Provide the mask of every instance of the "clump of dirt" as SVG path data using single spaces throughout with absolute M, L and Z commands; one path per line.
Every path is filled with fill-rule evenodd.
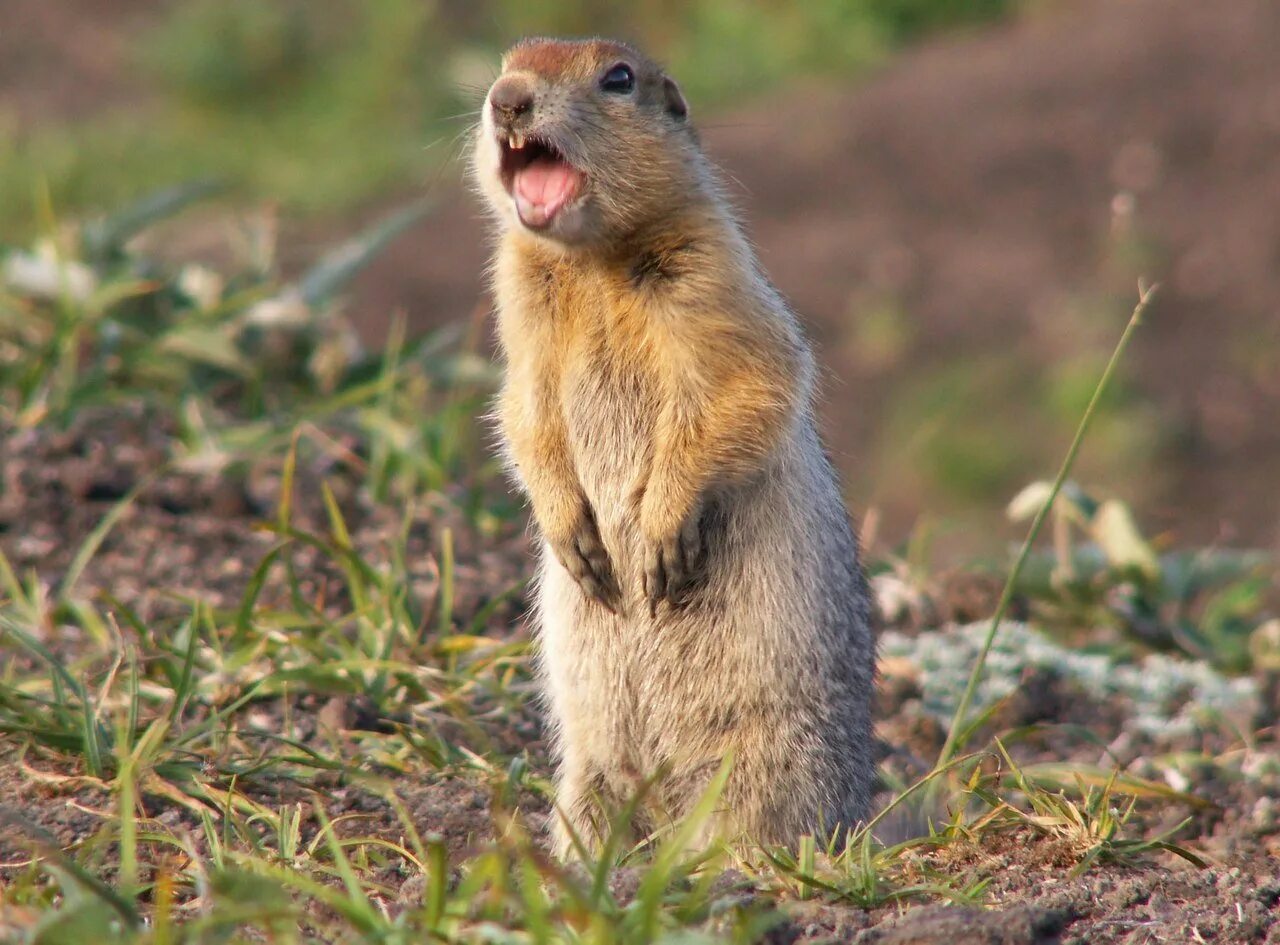
M 860 935 L 856 940 L 861 945 L 930 945 L 937 942 L 946 942 L 952 945 L 1049 945 L 1060 941 L 1059 934 L 1072 916 L 1068 912 L 1022 906 L 1000 911 L 988 911 L 966 908 L 930 907 L 906 913 Z
M 35 770 L 9 755 L 0 767 L 0 795 L 4 800 L 0 805 L 0 863 L 10 870 L 24 862 L 28 856 L 46 854 L 50 845 L 65 850 L 95 832 L 112 810 L 112 799 L 106 785 L 91 779 Z
M 1000 871 L 991 889 L 997 902 L 1024 902 L 1030 897 L 1037 907 L 1072 919 L 1056 940 L 1066 945 L 1114 945 L 1143 941 L 1209 941 L 1217 943 L 1274 943 L 1277 939 L 1277 903 L 1280 899 L 1280 885 L 1265 860 L 1242 867 L 1213 867 L 1203 870 L 1152 867 L 1139 870 L 1097 871 L 1078 877 L 1028 872 L 1011 881 L 1009 872 L 1022 872 L 1018 859 L 1010 858 L 1005 871 Z

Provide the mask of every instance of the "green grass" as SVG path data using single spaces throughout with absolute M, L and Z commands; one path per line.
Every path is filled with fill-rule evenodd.
M 107 112 L 79 126 L 43 125 L 30 133 L 11 132 L 0 138 L 0 153 L 9 172 L 0 191 L 0 230 L 19 229 L 28 217 L 35 188 L 46 182 L 59 208 L 77 211 L 116 205 L 162 183 L 217 176 L 251 199 L 278 199 L 298 213 L 349 207 L 421 177 L 432 162 L 423 150 L 443 133 L 443 117 L 463 109 L 464 92 L 453 88 L 447 74 L 428 65 L 441 57 L 428 7 L 405 0 L 390 0 L 366 6 L 332 1 L 312 4 L 197 1 L 175 5 L 155 26 L 135 37 L 135 73 L 152 92 L 150 105 Z
M 0 287 L 0 418 L 17 428 L 68 421 L 83 409 L 141 402 L 172 417 L 181 430 L 173 445 L 173 462 L 210 471 L 241 467 L 265 451 L 279 453 L 299 435 L 326 449 L 348 434 L 368 448 L 363 456 L 344 453 L 376 497 L 407 497 L 458 486 L 464 467 L 486 473 L 471 420 L 493 379 L 489 364 L 461 346 L 451 329 L 408 341 L 394 330 L 383 351 L 366 352 L 332 303 L 346 282 L 392 238 L 430 213 L 422 204 L 401 209 L 323 256 L 295 282 L 283 282 L 273 270 L 269 246 L 235 273 L 221 274 L 193 265 L 161 273 L 154 262 L 128 254 L 122 247 L 138 230 L 210 194 L 206 185 L 189 185 L 149 196 L 115 215 L 81 227 L 59 227 L 50 219 L 34 248 L 9 251 L 3 263 L 10 287 Z
M 296 610 L 264 600 L 256 583 L 237 606 L 223 611 L 197 601 L 172 625 L 148 624 L 117 604 L 30 601 L 21 587 L 10 587 L 0 632 L 6 650 L 28 657 L 0 683 L 0 729 L 9 757 L 63 792 L 92 790 L 106 807 L 95 830 L 63 851 L 17 814 L 10 825 L 27 838 L 31 861 L 10 868 L 3 902 L 33 918 L 21 941 L 62 942 L 86 927 L 108 928 L 122 941 L 363 941 L 473 940 L 492 935 L 535 941 L 653 941 L 665 932 L 693 927 L 720 941 L 757 941 L 791 901 L 816 898 L 860 909 L 927 900 L 981 904 L 988 877 L 979 869 L 945 865 L 946 850 L 1022 830 L 1067 839 L 1080 870 L 1096 862 L 1135 862 L 1170 843 L 1128 829 L 1132 806 L 1113 811 L 1114 780 L 1076 800 L 1042 786 L 1011 765 L 1012 775 L 984 772 L 977 754 L 930 775 L 957 805 L 949 821 L 917 838 L 886 846 L 868 828 L 820 848 L 804 837 L 795 850 L 688 850 L 688 837 L 715 808 L 716 786 L 682 829 L 643 849 L 613 850 L 582 873 L 552 863 L 533 837 L 536 821 L 521 812 L 521 803 L 545 806 L 551 800 L 545 779 L 529 774 L 547 761 L 498 751 L 488 733 L 527 699 L 527 647 L 478 635 L 479 627 L 420 634 L 421 621 L 403 609 L 406 576 L 394 567 L 383 573 L 350 546 L 336 517 L 326 535 L 311 535 L 278 522 L 262 567 L 292 576 L 288 555 L 300 545 L 319 546 L 343 574 L 348 605 L 336 611 L 306 605 L 299 587 L 283 588 Z M 458 859 L 413 821 L 397 791 L 443 779 L 479 784 L 491 795 L 495 837 Z M 289 697 L 368 698 L 390 730 L 361 730 L 303 741 L 290 736 Z M 83 630 L 99 642 L 66 659 L 50 653 L 35 637 L 50 622 Z M 373 831 L 332 805 L 335 791 L 362 793 L 391 823 Z M 713 886 L 730 866 L 763 894 L 743 900 Z M 618 898 L 609 881 L 615 863 L 635 875 L 635 898 Z M 438 734 L 442 721 L 455 721 L 462 736 Z M 254 719 L 270 713 L 273 729 Z M 910 788 L 893 805 L 910 803 Z
M 1039 534 L 1069 476 L 1096 410 L 1105 396 L 1112 377 L 1134 332 L 1137 328 L 1155 290 L 1140 285 L 1138 302 L 1126 327 L 1097 383 L 1055 479 L 1049 487 L 1035 512 L 1028 533 L 1005 583 L 980 654 L 972 669 L 939 758 L 939 764 L 946 765 L 964 743 L 970 721 L 968 715 L 971 702 L 1002 619 L 1007 613 L 1020 577 Z
M 362 4 L 346 0 L 183 0 L 132 37 L 129 70 L 147 92 L 144 103 L 100 111 L 91 119 L 70 127 L 51 121 L 29 130 L 0 121 L 0 231 L 26 236 L 32 195 L 44 183 L 61 209 L 77 213 L 119 204 L 158 184 L 214 175 L 227 181 L 244 198 L 278 200 L 292 213 L 334 213 L 415 185 L 456 155 L 456 139 L 487 86 L 500 50 L 523 34 L 612 34 L 638 41 L 669 62 L 700 108 L 769 88 L 790 77 L 814 72 L 857 72 L 882 59 L 891 49 L 929 30 L 1003 15 L 1015 4 L 1010 0 L 963 4 L 945 0 L 847 0 L 791 8 L 745 0 L 705 0 L 687 5 L 489 1 L 462 15 L 410 0 Z
M 193 274 L 189 267 L 159 265 L 126 249 L 129 236 L 209 191 L 194 187 L 159 194 L 89 227 L 46 226 L 57 237 L 8 255 L 9 287 L 0 299 L 0 423 L 9 433 L 64 427 L 86 412 L 143 402 L 173 425 L 169 460 L 105 511 L 51 587 L 0 557 L 0 748 L 9 776 L 76 802 L 87 818 L 71 840 L 55 838 L 34 813 L 3 807 L 3 834 L 21 853 L 3 865 L 0 936 L 37 944 L 111 937 L 125 943 L 519 941 L 647 942 L 669 938 L 756 942 L 804 900 L 873 911 L 921 901 L 984 904 L 994 872 L 982 850 L 1007 843 L 1049 850 L 1055 866 L 1070 871 L 1137 866 L 1173 854 L 1196 863 L 1182 828 L 1150 833 L 1144 812 L 1179 804 L 1194 812 L 1198 799 L 1130 773 L 1074 763 L 1016 763 L 1012 747 L 1026 732 L 990 733 L 991 711 L 969 712 L 988 649 L 979 656 L 938 763 L 912 784 L 883 773 L 893 797 L 874 822 L 827 843 L 800 836 L 791 848 L 689 845 L 718 800 L 717 782 L 687 821 L 631 849 L 615 845 L 579 866 L 553 863 L 539 841 L 540 821 L 553 804 L 545 748 L 512 734 L 536 713 L 529 642 L 512 621 L 520 586 L 495 587 L 463 609 L 458 537 L 450 525 L 432 529 L 430 594 L 420 588 L 409 539 L 425 503 L 430 523 L 454 521 L 482 545 L 518 524 L 473 433 L 491 371 L 446 333 L 412 341 L 395 332 L 384 352 L 354 351 L 332 301 L 347 277 L 406 225 L 430 225 L 417 208 L 393 215 L 322 258 L 296 282 L 282 283 L 261 259 L 238 272 Z M 1037 515 L 985 640 L 989 649 L 1014 592 L 1032 596 L 1047 625 L 1068 633 L 1094 627 L 1124 586 L 1205 645 L 1227 669 L 1270 653 L 1256 560 L 1157 555 L 1123 511 L 1088 497 L 1067 476 L 1111 370 L 1107 368 L 1056 482 L 1030 488 L 1012 511 Z M 169 605 L 156 610 L 85 579 L 159 479 L 188 467 L 234 479 L 250 465 L 276 474 L 276 507 L 253 527 L 267 540 L 252 553 L 239 601 L 153 588 Z M 483 827 L 452 843 L 413 807 L 428 790 L 488 798 Z M 372 537 L 353 528 L 314 461 L 329 457 L 397 527 Z M 1049 522 L 1057 529 L 1052 552 L 1039 552 L 1035 534 Z M 883 827 L 905 813 L 910 836 L 889 838 Z

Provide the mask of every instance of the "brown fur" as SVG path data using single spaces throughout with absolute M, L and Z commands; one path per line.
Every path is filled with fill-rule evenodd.
M 735 763 L 715 830 L 791 842 L 802 832 L 851 824 L 865 814 L 871 774 L 869 707 L 874 653 L 855 541 L 811 418 L 812 355 L 791 312 L 760 270 L 688 122 L 677 87 L 656 65 L 620 43 L 524 41 L 507 55 L 503 74 L 536 90 L 536 104 L 523 129 L 546 138 L 588 176 L 586 188 L 561 231 L 531 232 L 516 219 L 497 173 L 494 119 L 488 115 L 476 148 L 476 176 L 500 223 L 493 275 L 506 379 L 496 410 L 509 458 L 546 542 L 538 592 L 542 665 L 561 758 L 559 850 L 569 851 L 571 833 L 599 842 L 599 805 L 614 809 L 649 775 L 666 770 L 636 828 L 647 831 L 688 810 L 726 753 Z M 598 90 L 598 76 L 621 59 L 636 71 L 636 90 L 625 98 Z

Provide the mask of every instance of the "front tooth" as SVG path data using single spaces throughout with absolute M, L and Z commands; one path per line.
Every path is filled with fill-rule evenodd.
M 524 136 L 520 133 L 516 133 L 513 135 L 514 147 L 517 149 L 523 149 L 524 145 Z

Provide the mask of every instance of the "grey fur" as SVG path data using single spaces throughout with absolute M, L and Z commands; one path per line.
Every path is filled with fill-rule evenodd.
M 684 609 L 661 609 L 655 618 L 638 606 L 616 617 L 586 598 L 556 559 L 543 551 L 537 592 L 542 672 L 560 760 L 558 807 L 575 832 L 592 843 L 600 817 L 596 802 L 617 811 L 645 778 L 663 768 L 670 773 L 652 789 L 654 802 L 638 833 L 661 827 L 665 816 L 680 817 L 699 799 L 729 748 L 734 757 L 717 832 L 773 843 L 794 843 L 801 834 L 852 826 L 867 816 L 873 773 L 871 710 L 874 656 L 867 587 L 859 565 L 856 541 L 811 417 L 805 412 L 763 476 L 710 497 L 715 524 L 707 530 L 708 571 Z M 624 586 L 640 581 L 638 537 L 619 500 L 636 441 L 626 397 L 614 396 L 617 411 L 595 409 L 570 421 L 579 441 L 599 444 L 578 454 L 598 457 L 583 479 L 594 508 L 600 510 L 600 528 Z M 570 850 L 569 833 L 557 824 L 561 854 Z M 610 399 L 586 400 L 597 408 Z
M 813 420 L 813 356 L 793 313 L 765 278 L 687 121 L 664 110 L 657 90 L 675 88 L 656 66 L 617 44 L 563 43 L 515 47 L 516 69 L 539 97 L 520 127 L 553 141 L 591 181 L 563 227 L 534 235 L 521 226 L 499 174 L 501 139 L 486 108 L 475 151 L 476 180 L 494 212 L 500 234 L 492 275 L 508 377 L 497 410 L 512 470 L 530 496 L 544 533 L 536 590 L 540 669 L 559 762 L 557 849 L 567 855 L 572 834 L 598 846 L 602 824 L 653 775 L 663 771 L 632 826 L 640 835 L 688 813 L 727 754 L 734 764 L 709 833 L 791 844 L 802 834 L 852 827 L 867 816 L 874 769 L 871 712 L 875 659 L 869 600 L 855 536 Z M 687 458 L 702 476 L 693 513 L 655 538 L 640 525 L 684 510 L 666 502 L 657 434 L 663 425 L 690 434 Z M 634 104 L 597 93 L 592 76 L 624 54 L 632 57 L 642 81 Z M 740 450 L 706 446 L 708 424 L 733 433 Z M 679 582 L 653 584 L 654 561 L 674 561 Z M 725 390 L 752 390 L 745 403 L 726 397 Z M 689 404 L 662 392 L 689 388 Z

